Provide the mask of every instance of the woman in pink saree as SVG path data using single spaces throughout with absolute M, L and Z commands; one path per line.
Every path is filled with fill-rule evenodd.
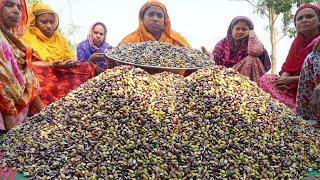
M 307 4 L 300 7 L 296 12 L 294 19 L 295 26 L 298 33 L 292 44 L 288 54 L 285 62 L 283 65 L 279 75 L 264 75 L 260 80 L 259 85 L 264 91 L 269 93 L 272 97 L 287 105 L 294 111 L 296 107 L 296 99 L 298 83 L 299 78 L 302 65 L 309 51 L 311 51 L 311 48 L 307 48 L 310 43 L 318 36 L 320 35 L 320 10 L 318 6 L 309 4 Z
M 248 77 L 253 81 L 258 82 L 261 76 L 267 72 L 271 67 L 270 59 L 268 54 L 254 32 L 254 26 L 252 22 L 249 18 L 243 16 L 239 16 L 234 18 L 229 26 L 227 33 L 227 36 L 217 43 L 213 51 L 213 56 L 215 61 L 217 65 L 221 65 L 227 67 L 232 67 L 240 73 Z

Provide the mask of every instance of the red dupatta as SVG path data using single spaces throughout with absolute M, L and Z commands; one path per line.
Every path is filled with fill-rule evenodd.
M 300 34 L 295 38 L 291 46 L 287 57 L 285 62 L 282 67 L 282 69 L 280 73 L 281 75 L 283 72 L 287 72 L 294 76 L 299 76 L 300 74 L 301 68 L 305 58 L 306 58 L 308 54 L 307 49 L 308 45 L 317 37 L 320 35 L 320 31 L 318 34 L 307 40 L 305 40 L 303 36 Z
M 304 60 L 308 54 L 309 53 L 307 48 L 310 43 L 316 38 L 320 35 L 320 28 L 318 32 L 315 36 L 314 36 L 308 39 L 305 39 L 301 33 L 298 33 L 297 37 L 296 37 L 291 45 L 288 55 L 285 62 L 282 67 L 282 69 L 280 72 L 280 76 L 283 72 L 287 72 L 294 76 L 299 76 L 300 74 L 301 68 L 304 61 Z M 317 15 L 320 16 L 320 9 L 318 6 L 310 4 L 306 4 L 302 6 L 296 11 L 294 18 L 294 22 L 295 22 L 298 12 L 306 8 L 310 8 L 314 9 Z

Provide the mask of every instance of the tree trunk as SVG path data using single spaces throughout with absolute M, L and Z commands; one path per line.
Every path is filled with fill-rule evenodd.
M 269 18 L 269 27 L 270 33 L 271 51 L 271 64 L 272 62 L 271 72 L 272 74 L 276 74 L 277 70 L 277 65 L 276 67 L 277 61 L 277 31 L 275 23 L 277 14 L 276 16 L 274 9 L 270 8 L 268 8 Z

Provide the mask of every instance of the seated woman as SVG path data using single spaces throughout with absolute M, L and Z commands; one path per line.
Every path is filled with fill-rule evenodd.
M 163 4 L 158 1 L 150 0 L 145 3 L 141 8 L 139 14 L 139 26 L 137 30 L 125 37 L 119 44 L 135 43 L 149 41 L 159 41 L 167 43 L 176 46 L 190 47 L 187 41 L 178 33 L 172 30 L 169 17 L 166 8 Z
M 29 106 L 33 101 L 36 107 L 40 110 L 42 106 L 38 93 L 39 84 L 34 74 L 30 69 L 30 64 L 29 62 L 32 55 L 31 50 L 26 48 L 18 39 L 24 30 L 27 22 L 27 14 L 25 0 L 10 0 L 6 1 L 2 1 L 5 3 L 0 3 L 1 14 L 0 25 L 0 103 L 0 130 L 8 130 L 20 123 L 26 118 Z
M 29 20 L 28 22 L 28 26 L 21 39 L 23 43 L 31 47 L 32 47 L 35 58 L 39 61 L 43 61 L 48 62 L 55 67 L 63 68 L 73 67 L 76 63 L 74 54 L 70 48 L 65 38 L 57 31 L 59 24 L 59 20 L 58 16 L 50 7 L 45 4 L 40 3 L 36 3 L 30 8 L 28 16 Z
M 289 106 L 293 111 L 296 106 L 296 98 L 298 82 L 301 69 L 303 62 L 307 55 L 309 51 L 305 48 L 320 34 L 320 8 L 314 5 L 308 4 L 300 7 L 296 12 L 294 18 L 294 23 L 298 34 L 291 45 L 288 55 L 280 73 L 279 72 L 280 76 L 274 75 L 265 75 L 260 79 L 259 86 L 265 91 L 271 94 L 272 97 Z
M 305 60 L 301 70 L 298 86 L 297 99 L 297 108 L 296 106 L 297 115 L 307 120 L 317 120 L 318 122 L 319 123 L 315 126 L 319 128 L 320 128 L 320 50 L 319 50 L 315 53 L 310 53 Z
M 270 59 L 268 54 L 261 43 L 256 36 L 253 30 L 254 26 L 252 22 L 249 18 L 242 16 L 238 16 L 232 20 L 230 24 L 227 32 L 227 36 L 217 43 L 213 51 L 213 57 L 217 65 L 221 65 L 227 67 L 231 67 L 233 68 L 242 74 L 248 77 L 253 81 L 258 82 L 261 76 L 267 72 L 271 67 Z
M 100 22 L 95 22 L 91 27 L 88 34 L 87 39 L 81 42 L 77 45 L 77 60 L 81 62 L 83 62 L 87 61 L 91 62 L 97 66 L 96 69 L 97 73 L 99 73 L 103 71 L 107 68 L 106 66 L 106 62 L 104 59 L 104 54 L 103 54 L 109 46 L 106 42 L 107 29 L 105 25 L 106 24 L 104 24 Z
M 32 48 L 34 55 L 32 65 L 33 63 L 33 69 L 39 80 L 41 89 L 40 96 L 43 101 L 44 105 L 47 105 L 62 98 L 68 93 L 73 90 L 93 76 L 94 71 L 88 63 L 80 63 L 75 60 L 74 54 L 70 48 L 65 38 L 57 31 L 59 23 L 58 15 L 47 5 L 42 3 L 35 3 L 30 9 L 28 13 L 29 20 L 27 29 L 21 38 L 24 44 Z

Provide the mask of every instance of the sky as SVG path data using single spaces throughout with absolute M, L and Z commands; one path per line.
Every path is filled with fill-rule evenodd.
M 226 36 L 228 26 L 233 18 L 240 15 L 249 17 L 253 22 L 256 34 L 267 50 L 271 55 L 271 46 L 269 38 L 269 32 L 265 29 L 268 24 L 268 20 L 254 13 L 254 8 L 246 2 L 238 0 L 161 0 L 167 8 L 171 23 L 172 29 L 178 32 L 186 38 L 193 48 L 200 49 L 201 46 L 205 46 L 208 50 L 212 50 L 217 42 Z M 135 30 L 138 26 L 138 14 L 141 7 L 147 0 L 43 0 L 43 2 L 51 6 L 58 14 L 60 18 L 60 28 L 66 32 L 73 23 L 79 27 L 74 35 L 68 38 L 76 43 L 78 43 L 85 39 L 91 25 L 95 22 L 99 21 L 105 23 L 108 29 L 107 38 L 107 42 L 113 46 L 115 46 L 127 35 Z M 278 45 L 278 56 L 277 71 L 279 71 L 287 55 L 290 45 L 293 40 L 286 37 L 281 40 Z

